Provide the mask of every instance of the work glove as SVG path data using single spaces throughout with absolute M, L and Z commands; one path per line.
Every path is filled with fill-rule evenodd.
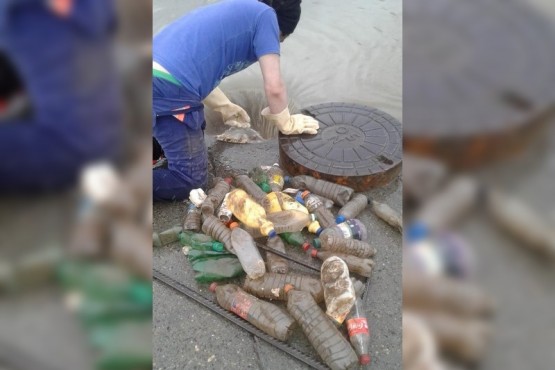
M 261 115 L 268 120 L 278 128 L 280 132 L 286 135 L 299 134 L 316 134 L 319 127 L 318 121 L 311 117 L 306 115 L 300 114 L 291 115 L 287 106 L 280 114 L 272 114 L 268 106 L 262 110 Z
M 244 109 L 237 105 L 232 103 L 219 88 L 215 88 L 204 100 L 203 103 L 215 111 L 221 114 L 224 124 L 232 127 L 245 128 L 250 127 L 250 117 Z

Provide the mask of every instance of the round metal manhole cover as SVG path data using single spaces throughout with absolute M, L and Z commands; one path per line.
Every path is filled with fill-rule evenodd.
M 536 138 L 544 125 L 546 115 L 553 107 L 555 100 L 555 49 L 544 46 L 552 44 L 555 34 L 549 23 L 533 10 L 532 6 L 515 1 L 498 0 L 478 1 L 443 0 L 420 0 L 405 2 L 403 27 L 405 39 L 403 77 L 404 145 L 405 151 L 437 157 L 459 167 L 473 167 L 517 153 Z
M 388 114 L 377 109 L 355 104 L 337 103 L 326 103 L 305 108 L 300 112 L 315 117 L 319 122 L 320 128 L 317 135 L 279 135 L 280 164 L 291 175 L 305 174 L 351 187 L 357 191 L 363 191 L 370 188 L 386 185 L 400 173 L 402 158 L 402 124 Z

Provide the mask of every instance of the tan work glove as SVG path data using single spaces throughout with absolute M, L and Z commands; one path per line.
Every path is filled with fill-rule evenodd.
M 244 109 L 237 105 L 232 103 L 219 88 L 215 88 L 204 100 L 203 103 L 215 111 L 221 114 L 224 124 L 233 127 L 245 128 L 250 127 L 250 117 Z
M 306 115 L 300 114 L 291 115 L 287 107 L 279 114 L 271 114 L 268 106 L 261 111 L 261 115 L 268 120 L 278 128 L 280 132 L 286 135 L 299 134 L 305 133 L 310 134 L 316 134 L 319 127 L 318 121 L 311 117 Z

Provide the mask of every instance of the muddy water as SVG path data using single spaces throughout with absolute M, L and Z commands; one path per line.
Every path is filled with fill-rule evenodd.
M 303 0 L 302 5 L 302 16 L 295 32 L 282 44 L 281 57 L 282 74 L 287 87 L 292 109 L 296 110 L 309 105 L 333 101 L 360 103 L 381 109 L 401 120 L 402 116 L 402 0 L 353 0 L 342 2 L 331 0 Z M 261 73 L 257 63 L 247 69 L 225 79 L 220 86 L 232 100 L 244 107 L 251 116 L 253 127 L 259 130 L 264 137 L 275 135 L 278 131 L 261 123 L 259 112 L 265 105 Z M 196 7 L 217 1 L 187 1 L 153 0 L 154 15 L 153 24 L 155 33 L 168 23 Z M 226 130 L 211 112 L 207 112 L 208 134 L 217 134 Z

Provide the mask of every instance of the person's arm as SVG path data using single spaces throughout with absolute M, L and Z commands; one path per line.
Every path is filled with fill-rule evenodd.
M 250 127 L 250 118 L 247 112 L 241 107 L 231 102 L 217 86 L 203 101 L 204 104 L 219 113 L 220 113 L 225 124 L 232 127 L 238 127 L 243 128 Z
M 260 57 L 259 61 L 264 83 L 264 89 L 270 111 L 273 114 L 277 114 L 283 111 L 288 106 L 288 101 L 286 89 L 281 77 L 280 66 L 280 57 L 276 54 L 268 54 Z

